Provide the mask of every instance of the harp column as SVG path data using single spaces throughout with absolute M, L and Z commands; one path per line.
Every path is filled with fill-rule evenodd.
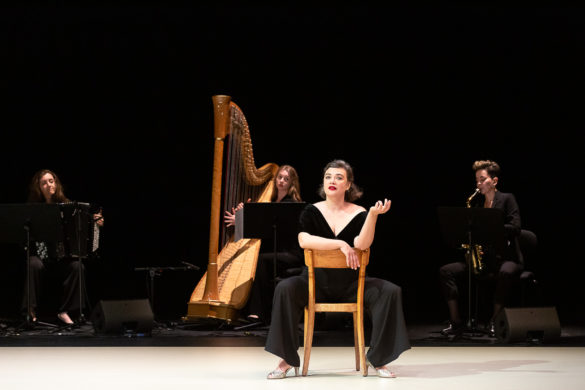
M 223 158 L 224 140 L 226 136 L 227 122 L 229 115 L 231 97 L 226 95 L 217 95 L 212 97 L 214 108 L 214 154 L 213 173 L 211 202 L 210 233 L 209 252 L 207 274 L 207 279 L 203 296 L 203 300 L 208 301 L 219 301 L 218 282 L 218 265 L 217 261 L 218 255 L 220 216 L 221 212 L 213 212 L 221 209 L 221 194 L 222 178 Z

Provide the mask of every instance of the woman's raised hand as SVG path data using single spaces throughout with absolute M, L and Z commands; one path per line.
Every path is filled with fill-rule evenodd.
M 370 210 L 372 212 L 376 215 L 383 214 L 387 212 L 390 209 L 391 205 L 391 200 L 385 199 L 384 198 L 384 202 L 380 201 L 377 201 L 374 206 L 371 207 Z

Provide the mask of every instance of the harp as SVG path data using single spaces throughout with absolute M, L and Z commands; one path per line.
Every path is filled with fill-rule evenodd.
M 189 321 L 201 318 L 217 318 L 230 322 L 238 318 L 238 314 L 248 300 L 254 278 L 260 246 L 260 239 L 242 239 L 236 242 L 225 229 L 223 219 L 224 211 L 229 210 L 241 202 L 251 199 L 256 202 L 270 202 L 273 190 L 272 181 L 278 170 L 278 165 L 270 163 L 257 169 L 255 166 L 249 129 L 246 119 L 239 107 L 231 100 L 230 96 L 217 95 L 212 97 L 214 112 L 214 152 L 211 203 L 209 250 L 207 270 L 195 288 L 189 300 L 185 320 Z

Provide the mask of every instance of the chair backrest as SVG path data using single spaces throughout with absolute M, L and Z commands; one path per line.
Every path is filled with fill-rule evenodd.
M 522 229 L 518 238 L 518 242 L 523 261 L 525 268 L 533 268 L 535 262 L 530 260 L 534 260 L 538 243 L 537 237 L 535 233 L 529 230 Z
M 308 306 L 314 310 L 315 304 L 315 281 L 314 268 L 348 268 L 345 255 L 339 249 L 335 250 L 321 250 L 305 249 L 305 263 L 308 268 L 309 299 Z M 317 305 L 317 311 L 355 311 L 357 307 L 356 305 L 363 306 L 363 295 L 365 283 L 365 277 L 366 269 L 369 259 L 370 252 L 369 248 L 362 250 L 354 248 L 360 260 L 360 264 L 358 280 L 358 285 L 357 302 L 350 305 L 337 305 L 321 304 Z
M 305 249 L 305 263 L 308 267 L 321 268 L 347 268 L 346 258 L 342 251 L 338 249 L 336 250 L 323 250 Z M 369 249 L 362 250 L 354 248 L 360 259 L 360 268 L 367 266 L 369 259 Z

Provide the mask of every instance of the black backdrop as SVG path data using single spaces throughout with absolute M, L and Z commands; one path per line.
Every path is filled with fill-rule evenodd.
M 0 113 L 3 176 L 0 197 L 2 203 L 24 203 L 28 182 L 35 171 L 44 167 L 57 171 L 70 198 L 102 205 L 106 221 L 102 234 L 101 260 L 88 264 L 91 300 L 145 297 L 146 278 L 134 267 L 179 265 L 184 260 L 202 267 L 202 271 L 166 271 L 156 281 L 155 311 L 161 316 L 178 317 L 186 311 L 186 303 L 207 262 L 213 135 L 211 95 L 228 94 L 242 108 L 250 124 L 256 163 L 292 164 L 299 170 L 303 199 L 314 203 L 323 165 L 335 158 L 347 159 L 355 168 L 356 182 L 365 189 L 364 207 L 385 196 L 393 200 L 391 212 L 379 220 L 370 273 L 403 286 L 407 321 L 446 319 L 437 284 L 437 270 L 451 255 L 442 243 L 436 216 L 436 206 L 461 206 L 474 189 L 472 162 L 477 159 L 495 159 L 503 168 L 499 189 L 516 194 L 525 227 L 536 232 L 540 241 L 541 279 L 547 302 L 558 307 L 562 322 L 584 320 L 581 240 L 583 236 L 582 168 L 585 14 L 582 8 L 557 6 L 503 7 L 473 5 L 409 6 L 337 5 L 301 7 L 272 6 L 164 6 L 150 1 L 148 6 L 130 5 L 56 6 L 4 6 L 0 15 L 2 106 Z M 13 315 L 17 310 L 23 272 L 20 251 L 3 245 L 2 312 Z

